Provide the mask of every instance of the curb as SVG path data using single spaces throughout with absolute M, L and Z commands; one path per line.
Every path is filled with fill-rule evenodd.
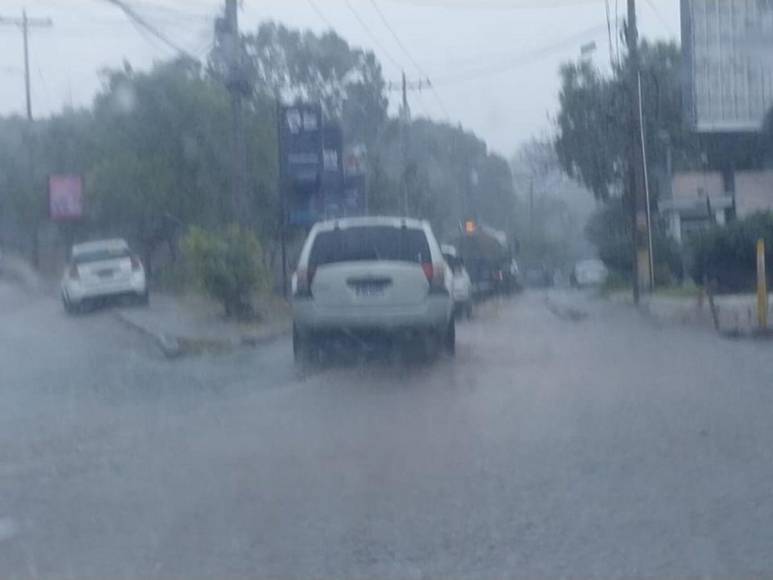
M 184 354 L 182 346 L 177 338 L 161 334 L 158 334 L 137 323 L 120 311 L 115 311 L 115 318 L 130 329 L 150 339 L 167 359 L 176 359 Z
M 28 292 L 36 294 L 42 294 L 44 285 L 39 274 L 24 260 L 14 255 L 5 255 L 0 266 L 0 274 L 9 282 L 17 284 L 23 288 Z
M 154 332 L 143 325 L 138 323 L 118 309 L 114 314 L 120 322 L 130 329 L 150 339 L 166 358 L 172 360 L 188 355 L 201 354 L 205 352 L 223 353 L 246 347 L 256 348 L 276 341 L 291 334 L 291 327 L 278 328 L 263 335 L 256 335 L 246 334 L 234 339 L 218 339 L 197 337 L 177 336 Z
M 546 295 L 545 300 L 546 308 L 554 315 L 561 320 L 573 322 L 580 322 L 588 318 L 588 313 L 579 309 L 569 306 L 563 306 L 559 305 L 552 300 L 549 295 Z

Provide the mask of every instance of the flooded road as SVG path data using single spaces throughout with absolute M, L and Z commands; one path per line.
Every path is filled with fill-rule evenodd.
M 768 344 L 726 341 L 695 329 L 657 325 L 630 309 L 575 292 L 531 293 L 484 305 L 474 320 L 458 325 L 458 358 L 407 366 L 379 359 L 301 371 L 293 366 L 290 339 L 225 355 L 166 361 L 106 311 L 70 319 L 49 299 L 18 295 L 10 286 L 0 286 L 0 437 L 0 575 L 4 578 L 486 577 L 551 575 L 753 575 L 773 572 L 773 421 L 773 365 Z

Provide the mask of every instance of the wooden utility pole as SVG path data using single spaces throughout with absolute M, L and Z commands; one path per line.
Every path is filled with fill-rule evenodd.
M 29 32 L 30 28 L 46 28 L 50 27 L 54 24 L 50 18 L 28 18 L 26 10 L 23 10 L 21 18 L 12 18 L 0 17 L 0 25 L 13 26 L 21 29 L 23 40 L 24 75 L 26 106 L 26 112 L 28 120 L 32 120 L 31 83 L 30 78 L 29 51 Z
M 246 190 L 246 158 L 243 113 L 243 98 L 249 94 L 250 89 L 244 67 L 238 21 L 238 11 L 237 0 L 225 0 L 225 15 L 220 30 L 226 61 L 226 85 L 231 97 L 232 151 L 232 165 L 231 198 L 232 218 L 239 224 L 243 226 L 249 226 L 251 213 Z
M 651 289 L 652 274 L 651 269 L 649 232 L 646 195 L 646 182 L 644 158 L 644 146 L 642 120 L 642 111 L 640 87 L 640 62 L 638 46 L 638 32 L 635 0 L 627 0 L 628 16 L 626 31 L 626 37 L 628 48 L 628 82 L 631 105 L 630 117 L 632 126 L 629 162 L 629 184 L 632 219 L 633 275 L 633 285 L 634 301 L 638 304 L 643 289 Z

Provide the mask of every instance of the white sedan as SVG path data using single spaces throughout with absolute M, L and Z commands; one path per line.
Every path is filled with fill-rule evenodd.
M 140 259 L 132 253 L 126 241 L 121 239 L 113 239 L 77 244 L 72 247 L 71 260 L 62 278 L 61 291 L 63 305 L 68 312 L 76 312 L 86 304 L 101 299 L 117 296 L 131 296 L 144 305 L 148 303 L 149 297 L 146 275 Z
M 596 286 L 600 286 L 604 284 L 609 274 L 608 270 L 602 261 L 597 259 L 591 259 L 578 262 L 572 271 L 571 282 L 573 286 L 580 288 Z

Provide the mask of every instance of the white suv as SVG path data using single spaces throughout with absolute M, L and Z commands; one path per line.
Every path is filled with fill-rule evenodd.
M 292 283 L 294 320 L 293 344 L 296 361 L 315 355 L 325 338 L 337 336 L 359 336 L 372 333 L 419 338 L 443 347 L 452 356 L 455 350 L 455 327 L 449 274 L 439 246 L 428 222 L 407 218 L 364 217 L 332 220 L 315 224 L 304 245 Z

